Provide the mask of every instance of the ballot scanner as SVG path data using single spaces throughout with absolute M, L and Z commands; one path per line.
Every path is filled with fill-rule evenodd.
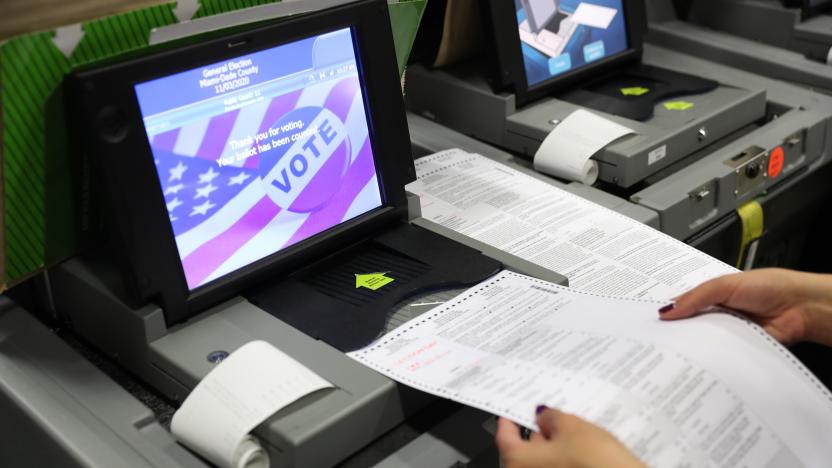
M 136 165 L 133 172 L 145 180 L 152 180 L 157 192 L 149 192 L 142 188 L 116 199 L 145 196 L 156 204 L 155 214 L 139 219 L 109 211 L 110 216 L 122 216 L 121 220 L 110 220 L 117 227 L 108 232 L 114 244 L 123 244 L 124 250 L 90 251 L 49 271 L 43 280 L 43 288 L 58 320 L 82 340 L 71 348 L 62 343 L 40 324 L 33 321 L 23 309 L 6 304 L 0 305 L 0 343 L 6 349 L 14 349 L 16 361 L 0 360 L 4 372 L 0 372 L 0 386 L 3 396 L 14 395 L 9 399 L 0 399 L 0 407 L 9 408 L 14 422 L 26 422 L 18 427 L 31 434 L 38 434 L 30 440 L 48 442 L 41 446 L 34 444 L 20 444 L 10 460 L 33 460 L 25 456 L 39 447 L 38 459 L 45 462 L 68 461 L 82 465 L 110 466 L 120 464 L 135 466 L 204 466 L 204 461 L 175 442 L 156 417 L 142 404 L 108 379 L 79 355 L 79 350 L 84 350 L 84 356 L 103 355 L 104 360 L 115 366 L 108 371 L 126 374 L 143 382 L 148 391 L 175 403 L 181 401 L 193 387 L 213 366 L 218 357 L 253 339 L 265 339 L 336 385 L 337 389 L 310 395 L 274 415 L 254 431 L 267 448 L 275 466 L 324 466 L 339 463 L 345 466 L 368 466 L 380 461 L 379 466 L 449 466 L 455 464 L 476 463 L 475 455 L 490 449 L 488 462 L 495 463 L 492 434 L 482 428 L 490 422 L 488 416 L 480 412 L 456 406 L 437 406 L 437 399 L 406 388 L 355 363 L 344 355 L 339 346 L 330 344 L 301 329 L 304 325 L 295 322 L 296 327 L 289 324 L 292 318 L 284 319 L 256 304 L 269 298 L 270 285 L 301 270 L 309 275 L 295 275 L 303 281 L 319 278 L 318 271 L 305 265 L 283 269 L 283 265 L 268 264 L 276 258 L 271 254 L 255 262 L 255 270 L 263 264 L 268 271 L 252 281 L 237 279 L 258 272 L 244 269 L 232 271 L 223 286 L 231 284 L 232 293 L 217 290 L 210 273 L 197 284 L 191 299 L 191 290 L 168 293 L 166 299 L 174 303 L 184 295 L 186 299 L 171 309 L 182 313 L 182 318 L 171 318 L 159 291 L 151 292 L 149 298 L 141 298 L 142 294 L 152 290 L 153 283 L 142 282 L 142 278 L 154 279 L 131 266 L 131 257 L 141 256 L 135 249 L 136 243 L 154 241 L 141 238 L 149 231 L 143 224 L 148 219 L 158 227 L 160 211 L 168 224 L 160 223 L 169 231 L 167 240 L 160 240 L 174 249 L 177 262 L 167 264 L 170 278 L 180 271 L 179 286 L 188 288 L 188 277 L 185 273 L 176 236 L 175 216 L 170 210 L 186 211 L 186 217 L 195 210 L 209 212 L 218 205 L 213 196 L 219 195 L 220 182 L 225 182 L 225 187 L 236 187 L 256 177 L 245 164 L 221 167 L 218 163 L 211 169 L 186 164 L 197 161 L 206 136 L 218 135 L 220 131 L 216 125 L 206 124 L 200 142 L 198 128 L 188 128 L 183 124 L 175 138 L 171 134 L 157 142 L 156 137 L 164 131 L 149 138 L 144 112 L 136 86 L 169 77 L 173 69 L 178 73 L 217 63 L 199 54 L 188 60 L 172 53 L 167 60 L 170 69 L 147 68 L 140 74 L 148 80 L 130 78 L 133 89 L 121 88 L 120 99 L 135 100 L 125 107 L 103 107 L 94 120 L 98 125 L 88 148 L 93 151 L 97 145 L 113 145 L 124 149 L 124 137 L 145 147 L 144 156 L 153 155 L 150 163 Z M 415 116 L 409 116 L 413 153 L 417 155 L 454 146 L 470 151 L 517 161 L 521 167 L 527 163 L 521 158 L 516 158 L 476 140 Z M 376 61 L 390 54 L 375 54 L 372 61 L 364 48 L 368 43 L 365 29 L 370 29 L 349 12 L 353 5 L 336 11 L 341 21 L 338 25 L 319 23 L 321 34 L 329 34 L 345 27 L 351 28 L 357 68 L 362 91 L 370 88 L 365 84 L 379 73 Z M 428 288 L 395 304 L 385 316 L 383 329 L 387 330 L 430 308 L 432 303 L 440 302 L 454 295 L 456 288 L 446 286 L 437 291 Z M 250 80 L 260 73 L 250 73 L 255 61 L 248 65 L 247 56 L 270 48 L 248 30 L 235 35 L 221 34 L 215 43 L 231 49 L 220 61 L 235 70 L 250 69 L 247 76 Z M 468 253 L 487 265 L 496 265 L 564 284 L 566 279 L 554 273 L 543 270 L 514 257 L 487 248 L 461 236 L 451 236 L 459 243 L 469 247 Z M 568 184 L 565 188 L 651 225 L 659 226 L 659 218 L 656 212 L 632 201 L 583 184 Z M 386 112 L 379 120 L 376 104 L 381 92 L 367 91 L 363 98 L 368 139 L 372 140 L 373 155 L 391 153 L 376 152 L 376 130 L 385 127 L 380 120 L 396 120 L 398 113 Z M 320 16 L 316 14 L 283 23 L 286 30 L 294 34 L 278 35 L 269 45 L 277 45 L 314 36 L 313 30 L 298 26 Z M 405 196 L 406 210 L 399 206 L 400 214 L 414 228 L 446 234 L 442 229 L 419 217 L 418 200 Z M 384 178 L 392 166 L 378 162 L 376 176 L 382 201 L 386 203 L 389 186 Z M 180 139 L 200 148 L 188 156 L 195 161 L 183 160 L 184 170 L 178 164 L 177 156 L 184 146 L 178 146 Z M 811 165 L 788 179 L 789 185 L 810 174 L 818 174 L 819 165 Z M 390 23 L 379 17 L 382 11 L 370 12 L 368 6 L 361 17 L 377 25 Z M 169 170 L 182 171 L 181 178 L 195 177 L 196 186 L 176 188 L 181 181 Z M 438 412 L 448 416 L 436 425 L 425 424 L 425 414 Z M 238 111 L 237 117 L 245 111 L 246 98 L 222 106 L 229 105 L 231 112 Z M 139 157 L 133 148 L 122 151 L 107 150 L 109 155 Z M 335 83 L 338 70 L 335 66 L 331 80 L 317 75 L 317 84 Z M 123 176 L 119 176 L 108 182 L 117 192 Z M 112 81 L 85 91 L 96 92 L 120 81 Z M 250 44 L 250 48 L 233 50 L 239 41 Z M 380 85 L 394 104 L 393 90 Z M 199 20 L 181 27 L 198 30 Z M 308 263 L 318 267 L 323 263 L 312 261 L 316 257 L 310 254 Z M 0 454 L 0 463 L 9 460 L 8 451 Z M 132 120 L 142 127 L 124 125 L 125 120 Z M 229 84 L 227 92 L 244 91 Z M 359 214 L 351 220 L 361 222 L 365 219 Z M 184 200 L 184 194 L 190 189 L 191 200 Z M 771 188 L 773 194 L 784 185 L 780 184 Z M 109 167 L 112 176 L 122 171 Z M 145 265 L 152 265 L 155 260 L 147 257 Z M 231 185 L 235 176 L 243 183 Z M 186 86 L 175 86 L 183 95 Z M 301 242 L 295 245 L 300 249 L 309 246 Z M 559 183 L 545 176 L 538 176 L 555 184 Z M 209 193 L 197 198 L 199 189 Z M 349 249 L 345 247 L 337 250 L 334 255 Z M 209 292 L 197 294 L 200 287 Z M 86 83 L 81 75 L 78 85 Z M 148 404 L 145 396 L 140 396 L 142 402 Z M 376 63 L 366 68 L 368 60 Z M 359 2 L 363 5 L 382 2 Z M 94 106 L 98 104 L 96 96 L 92 101 Z M 285 180 L 274 179 L 286 186 Z M 389 39 L 379 38 L 378 44 Z M 221 170 L 234 168 L 232 173 Z M 135 185 L 127 184 L 130 189 L 136 189 Z M 244 41 L 254 37 L 254 43 Z M 53 356 L 63 356 L 57 362 Z M 337 261 L 338 266 L 349 263 Z M 167 194 L 168 189 L 179 190 Z M 209 181 L 202 182 L 200 175 Z M 108 170 L 99 166 L 98 171 Z M 217 76 L 227 73 L 221 70 Z M 159 130 L 171 129 L 163 126 Z M 177 197 L 182 204 L 175 203 Z
M 759 219 L 764 231 L 762 236 L 749 244 L 743 242 L 749 221 L 756 222 L 757 218 L 740 216 L 739 212 L 732 212 L 715 220 L 684 241 L 690 245 L 729 264 L 747 268 L 779 267 L 824 272 L 832 255 L 825 238 L 829 223 L 827 218 L 817 215 L 825 210 L 832 196 L 832 187 L 827 183 L 832 174 L 832 164 L 815 164 L 758 195 L 754 201 L 760 205 Z M 455 131 L 416 114 L 408 113 L 408 121 L 415 158 L 454 148 L 481 155 L 541 181 L 595 203 L 657 229 L 660 225 L 659 212 L 627 199 L 579 182 L 564 183 L 536 171 L 527 159 Z M 428 227 L 448 236 L 459 235 L 445 228 Z
M 129 366 L 144 359 L 134 355 L 142 346 L 138 326 L 131 326 L 132 345 L 118 348 L 111 344 L 108 349 L 135 350 L 123 357 L 101 352 L 85 344 L 59 322 L 49 328 L 24 309 L 5 298 L 0 303 L 0 401 L 0 409 L 8 423 L 0 427 L 0 464 L 6 466 L 30 464 L 73 466 L 205 466 L 204 462 L 175 441 L 166 428 L 175 407 L 155 389 L 138 381 Z M 481 426 L 492 419 L 477 410 L 439 401 L 430 404 L 362 447 L 359 440 L 343 452 L 356 452 L 338 464 L 348 467 L 357 466 L 397 467 L 402 466 L 496 466 L 492 435 Z M 770 261 L 773 254 L 779 262 L 807 243 L 805 235 L 811 232 L 803 218 L 811 218 L 829 193 L 829 165 L 807 172 L 764 196 L 761 202 L 766 212 L 768 232 L 759 258 L 761 266 L 786 265 Z M 407 116 L 414 158 L 455 147 L 484 156 L 656 228 L 659 219 L 656 212 L 582 183 L 565 184 L 534 171 L 526 160 L 413 114 Z M 736 256 L 738 218 L 725 217 L 692 242 L 695 247 L 720 258 Z M 65 284 L 67 280 L 77 283 L 84 274 L 84 261 L 74 260 L 45 276 L 47 284 L 59 285 L 57 299 L 69 301 L 80 300 Z M 278 322 L 274 330 L 257 332 L 267 336 L 278 330 L 307 346 L 317 363 L 325 361 L 311 340 Z M 218 328 L 241 334 L 257 325 L 273 323 L 271 319 L 256 315 L 241 323 L 218 322 Z M 324 418 L 322 414 L 340 407 L 346 414 L 356 410 L 352 405 L 327 403 L 325 408 L 307 414 L 309 424 Z M 455 232 L 416 217 L 411 222 L 466 243 L 466 239 Z M 276 463 L 302 466 L 305 459 L 300 448 L 290 463 L 283 453 Z M 311 437 L 323 438 L 321 445 L 338 445 L 327 431 L 311 432 Z M 395 398 L 396 392 L 388 389 L 368 398 Z M 344 364 L 343 355 L 329 353 L 336 365 Z M 803 238 L 792 238 L 791 228 L 804 234 Z M 431 307 L 412 304 L 414 311 Z M 386 388 L 394 384 L 379 378 Z M 161 336 L 165 325 L 155 327 Z M 67 307 L 60 307 L 60 314 L 67 314 Z M 98 282 L 91 276 L 87 276 L 87 282 Z M 285 416 L 282 411 L 274 420 Z
M 644 42 L 645 3 L 641 1 L 603 2 L 579 2 L 572 17 L 587 11 L 579 20 L 592 25 L 593 34 L 576 59 L 561 57 L 546 58 L 519 39 L 518 25 L 527 15 L 521 2 L 495 0 L 484 19 L 497 39 L 497 51 L 447 68 L 433 69 L 417 64 L 408 69 L 407 105 L 412 112 L 532 160 L 546 136 L 577 109 L 587 109 L 636 133 L 614 141 L 592 156 L 599 170 L 597 187 L 658 213 L 661 230 L 681 240 L 692 238 L 719 219 L 785 180 L 828 161 L 831 102 L 825 95 Z M 489 59 L 496 55 L 499 59 L 495 68 Z M 569 68 L 557 63 L 570 61 Z
M 806 24 L 800 22 L 801 10 L 784 8 L 779 1 L 733 1 L 717 2 L 706 0 L 695 0 L 677 12 L 663 2 L 648 1 L 648 11 L 651 15 L 647 40 L 655 44 L 712 61 L 749 71 L 756 74 L 785 81 L 828 94 L 832 93 L 832 67 L 827 63 L 826 56 L 832 45 L 832 23 L 830 14 L 814 16 L 809 22 L 820 23 L 825 22 L 826 45 L 816 45 L 811 47 L 816 53 L 795 46 L 800 43 L 798 30 Z
M 832 66 L 832 3 L 828 0 L 729 0 L 725 1 L 697 0 L 691 3 L 688 18 L 691 22 L 784 49 L 795 51 L 818 63 Z
M 362 0 L 287 19 L 214 33 L 198 43 L 172 43 L 129 58 L 85 67 L 68 76 L 61 95 L 70 122 L 92 122 L 91 128 L 77 127 L 70 134 L 81 135 L 74 158 L 90 161 L 93 187 L 103 215 L 102 245 L 49 270 L 46 283 L 56 316 L 80 338 L 163 397 L 177 403 L 226 355 L 253 339 L 267 341 L 335 385 L 296 401 L 254 430 L 275 466 L 328 466 L 346 461 L 420 415 L 436 398 L 395 383 L 347 357 L 344 352 L 363 347 L 391 329 L 504 268 L 566 285 L 565 277 L 499 251 L 437 234 L 426 220 L 419 220 L 419 200 L 406 194 L 404 185 L 415 177 L 385 1 Z M 467 440 L 468 451 L 493 450 L 492 435 L 481 427 L 491 418 L 463 407 L 458 418 L 469 430 L 444 430 Z M 423 445 L 408 445 L 411 456 L 419 458 Z M 384 281 L 363 281 L 367 275 L 384 277 Z

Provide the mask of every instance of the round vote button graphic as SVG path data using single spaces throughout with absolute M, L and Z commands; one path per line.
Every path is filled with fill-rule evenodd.
M 280 207 L 297 213 L 307 213 L 318 210 L 325 206 L 340 189 L 348 169 L 351 158 L 351 146 L 344 123 L 333 112 L 321 107 L 303 107 L 287 113 L 272 125 L 269 138 L 260 142 L 260 174 L 267 194 Z

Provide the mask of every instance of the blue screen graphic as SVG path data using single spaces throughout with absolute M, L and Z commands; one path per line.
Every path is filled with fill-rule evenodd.
M 379 207 L 382 203 L 365 110 L 364 99 L 351 29 L 342 29 L 135 85 L 135 89 L 186 279 L 190 290 L 209 283 L 287 247 Z
M 564 73 L 580 69 L 598 60 L 624 52 L 629 48 L 622 0 L 594 0 L 590 2 L 575 0 L 514 0 L 522 53 L 528 86 L 532 86 Z

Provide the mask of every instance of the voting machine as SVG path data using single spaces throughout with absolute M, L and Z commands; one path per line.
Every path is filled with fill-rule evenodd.
M 785 49 L 797 52 L 818 63 L 832 65 L 832 3 L 828 0 L 764 0 L 746 1 L 734 0 L 722 1 L 699 0 L 692 2 L 688 18 L 691 22 Z
M 310 395 L 272 416 L 254 431 L 276 465 L 322 466 L 340 463 L 416 415 L 436 399 L 393 382 L 347 357 L 344 352 L 364 347 L 380 335 L 505 267 L 563 284 L 566 278 L 494 249 L 466 246 L 418 225 L 419 204 L 403 187 L 415 177 L 386 4 L 383 0 L 362 0 L 283 20 L 216 32 L 198 43 L 170 43 L 134 57 L 79 69 L 66 80 L 63 93 L 68 121 L 92 123 L 91 128 L 78 127 L 77 158 L 90 160 L 107 243 L 59 266 L 49 273 L 49 287 L 59 317 L 87 342 L 168 399 L 178 403 L 226 355 L 251 340 L 267 341 L 336 386 Z M 486 416 L 474 411 L 479 419 L 457 435 L 479 437 L 492 450 L 491 435 L 481 428 Z
M 65 334 L 57 336 L 25 310 L 5 300 L 0 303 L 0 344 L 6 352 L 0 361 L 0 407 L 8 422 L 0 430 L 5 440 L 15 440 L 23 432 L 27 437 L 13 444 L 13 448 L 0 454 L 0 460 L 13 465 L 17 459 L 44 465 L 81 465 L 81 461 L 104 466 L 205 466 L 197 457 L 175 441 L 164 426 L 174 407 L 127 377 L 132 372 L 83 347 Z M 368 445 L 343 462 L 343 466 L 449 466 L 456 462 L 475 464 L 487 460 L 495 461 L 496 453 L 486 453 L 477 461 L 473 456 L 486 448 L 493 448 L 491 435 L 479 429 L 486 416 L 478 411 L 437 402 Z M 481 154 L 548 183 L 654 227 L 658 227 L 658 215 L 653 211 L 595 188 L 578 183 L 564 184 L 533 170 L 525 160 L 413 114 L 408 114 L 408 121 L 414 158 L 450 148 Z M 799 176 L 788 190 L 771 191 L 762 202 L 767 214 L 784 210 L 797 217 L 803 212 L 811 217 L 811 209 L 797 209 L 828 185 L 829 171 L 813 170 Z M 735 243 L 736 221 L 725 219 L 691 244 L 705 252 L 724 258 L 723 248 L 731 248 Z M 452 237 L 459 234 L 417 217 L 413 223 Z M 83 268 L 78 261 L 63 267 L 71 272 Z M 777 220 L 780 225 L 795 225 L 793 219 Z M 123 362 L 138 360 L 133 356 L 118 359 Z M 294 463 L 303 464 L 303 457 L 294 459 Z M 315 436 L 327 438 L 326 431 Z M 774 242 L 789 243 L 778 237 Z M 453 436 L 462 436 L 462 443 Z
M 832 24 L 830 15 L 816 13 L 807 21 L 816 24 L 827 23 L 809 37 L 825 38 L 811 43 L 811 52 L 798 46 L 801 42 L 799 30 L 807 23 L 801 21 L 801 9 L 785 8 L 778 1 L 728 1 L 724 2 L 694 1 L 679 11 L 660 11 L 661 2 L 648 1 L 653 14 L 649 26 L 648 41 L 692 55 L 769 77 L 793 83 L 828 94 L 832 91 L 832 68 L 827 62 L 826 55 L 832 47 Z
M 416 65 L 408 68 L 408 108 L 415 113 L 508 150 L 531 160 L 548 134 L 577 109 L 585 108 L 636 133 L 614 141 L 593 156 L 599 169 L 598 187 L 657 212 L 663 231 L 679 239 L 688 239 L 780 182 L 826 161 L 832 101 L 820 94 L 644 42 L 646 12 L 644 1 L 588 2 L 518 2 L 495 0 L 483 20 L 500 40 L 482 57 L 439 70 Z M 522 39 L 524 24 L 535 5 L 554 4 L 574 23 L 587 27 L 591 32 L 576 50 L 552 57 Z M 633 112 L 629 105 L 641 108 L 649 102 L 651 112 Z M 691 75 L 711 82 L 709 86 L 688 80 Z M 655 74 L 629 71 L 640 67 L 659 72 Z M 496 67 L 489 58 L 499 57 Z
M 756 241 L 753 255 L 749 255 L 749 245 L 742 242 L 750 217 L 743 217 L 735 213 L 722 217 L 699 230 L 696 235 L 684 240 L 690 245 L 714 257 L 734 265 L 741 261 L 740 266 L 757 268 L 770 267 L 805 268 L 815 271 L 822 271 L 829 259 L 827 251 L 810 250 L 809 246 L 824 245 L 825 222 L 815 215 L 827 206 L 832 190 L 827 181 L 832 175 L 832 164 L 818 164 L 807 168 L 787 181 L 757 196 L 754 202 L 759 203 L 765 234 Z M 409 112 L 408 119 L 415 158 L 452 148 L 459 148 L 467 152 L 479 154 L 525 174 L 629 217 L 656 229 L 660 228 L 660 220 L 657 212 L 642 205 L 580 182 L 565 183 L 536 171 L 528 160 L 447 128 L 421 116 Z M 425 227 L 452 237 L 454 232 L 447 229 L 439 229 L 431 223 Z

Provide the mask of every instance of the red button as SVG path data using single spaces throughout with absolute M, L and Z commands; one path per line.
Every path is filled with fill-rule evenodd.
M 768 174 L 772 179 L 777 177 L 781 173 L 784 163 L 784 151 L 782 147 L 777 147 L 770 152 L 768 167 Z

